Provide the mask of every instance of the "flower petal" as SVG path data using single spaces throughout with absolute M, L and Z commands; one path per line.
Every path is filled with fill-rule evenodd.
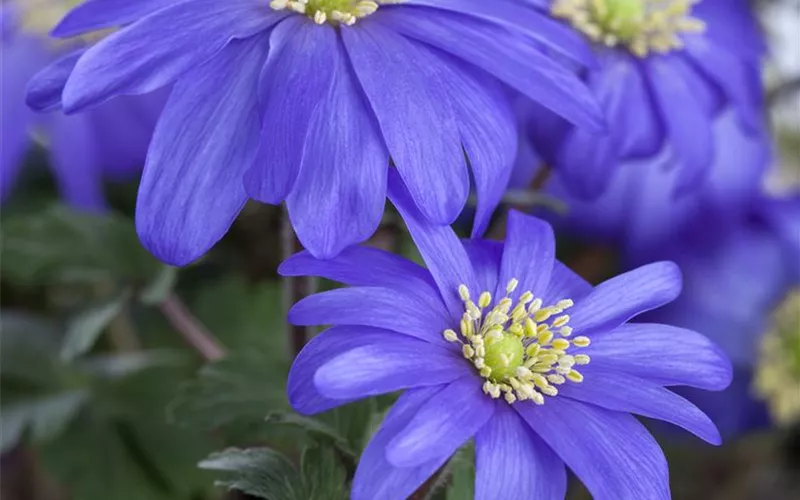
M 618 371 L 594 367 L 591 363 L 580 369 L 585 378 L 578 384 L 567 383 L 559 387 L 559 397 L 566 397 L 615 411 L 631 413 L 672 423 L 694 434 L 711 444 L 717 445 L 721 444 L 721 437 L 713 422 L 700 410 L 684 398 L 659 385 L 641 378 Z
M 397 335 L 387 331 L 370 327 L 352 326 L 334 326 L 322 332 L 305 345 L 294 361 L 288 376 L 287 385 L 287 394 L 289 402 L 294 409 L 300 413 L 308 415 L 322 412 L 357 399 L 332 399 L 322 395 L 318 390 L 314 382 L 315 375 L 319 368 L 333 357 L 356 348 L 374 343 L 390 334 Z
M 472 265 L 459 239 L 451 228 L 432 224 L 424 218 L 410 197 L 398 174 L 393 170 L 389 171 L 389 198 L 400 213 L 424 261 L 437 284 L 441 295 L 450 313 L 459 319 L 463 313 L 463 304 L 458 293 L 458 286 L 463 284 L 477 293 L 478 285 Z
M 185 0 L 139 0 L 132 2 L 128 0 L 88 0 L 78 5 L 65 15 L 63 19 L 52 29 L 51 36 L 58 38 L 68 38 L 90 32 L 110 28 L 114 28 L 126 25 L 136 21 L 141 18 Z
M 503 28 L 477 19 L 428 10 L 422 12 L 412 7 L 391 11 L 391 26 L 407 36 L 428 43 L 479 67 L 574 124 L 590 131 L 602 131 L 605 127 L 602 112 L 590 91 L 573 72 L 558 64 L 538 50 L 526 40 Z
M 25 101 L 28 106 L 37 111 L 49 111 L 60 108 L 63 90 L 67 80 L 79 58 L 83 55 L 85 50 L 81 49 L 69 53 L 47 66 L 36 74 L 28 83 Z
M 353 482 L 351 494 L 352 500 L 406 500 L 426 480 L 438 470 L 457 449 L 442 449 L 440 455 L 415 467 L 396 467 L 386 460 L 386 447 L 407 424 L 422 406 L 442 390 L 442 385 L 408 390 L 400 397 L 387 414 L 382 424 L 365 449 L 359 461 Z
M 441 456 L 443 452 L 450 450 L 454 451 L 472 437 L 494 415 L 495 401 L 482 392 L 481 379 L 475 374 L 452 382 L 420 408 L 409 422 L 386 447 L 386 456 L 389 463 L 399 467 L 415 467 Z
M 202 255 L 224 235 L 247 199 L 242 184 L 243 171 L 252 163 L 258 143 L 258 115 L 255 79 L 266 55 L 268 41 L 262 36 L 232 43 L 216 57 L 193 70 L 176 84 L 154 133 L 140 187 L 136 215 L 137 230 L 144 245 L 159 258 L 174 265 L 184 265 Z
M 370 102 L 393 161 L 417 205 L 427 218 L 436 223 L 448 224 L 454 221 L 464 206 L 469 192 L 469 178 L 460 140 L 455 114 L 451 106 L 451 89 L 445 86 L 439 74 L 442 63 L 421 44 L 412 43 L 392 30 L 373 21 L 342 29 L 341 33 L 351 61 L 362 87 Z
M 314 376 L 314 382 L 319 392 L 325 396 L 335 399 L 355 399 L 389 393 L 402 389 L 444 384 L 475 373 L 470 364 L 462 355 L 451 350 L 434 346 L 427 342 L 405 335 L 392 332 L 387 332 L 380 335 L 373 335 L 369 343 L 332 357 L 319 368 Z
M 495 413 L 490 421 L 478 431 L 475 437 L 476 463 L 475 500 L 517 499 L 563 500 L 566 494 L 567 481 L 566 470 L 562 461 L 529 427 L 513 409 L 503 401 L 497 400 Z
M 632 317 L 670 302 L 679 295 L 681 288 L 681 271 L 673 262 L 658 262 L 643 266 L 610 279 L 595 287 L 593 291 L 570 310 L 570 325 L 582 335 L 613 329 L 624 323 Z
M 554 304 L 563 299 L 570 299 L 576 302 L 584 298 L 592 292 L 593 287 L 581 277 L 558 260 L 554 261 L 549 284 L 546 292 L 541 296 L 545 304 Z
M 667 325 L 643 323 L 631 323 L 619 327 L 611 331 L 593 336 L 591 345 L 581 351 L 591 356 L 591 367 L 624 372 L 666 386 L 687 385 L 708 390 L 722 390 L 730 384 L 732 373 L 731 364 L 724 352 L 706 337 L 694 331 Z
M 546 222 L 535 217 L 513 210 L 509 214 L 506 241 L 503 252 L 501 267 L 495 294 L 495 298 L 502 297 L 506 294 L 506 286 L 512 278 L 516 278 L 519 282 L 516 290 L 508 295 L 515 301 L 524 291 L 531 291 L 535 297 L 541 297 L 547 289 L 549 283 L 555 257 L 555 237 L 551 226 Z
M 475 272 L 476 278 L 480 291 L 491 291 L 495 290 L 499 273 L 503 250 L 503 242 L 479 239 L 466 239 L 461 241 Z
M 304 247 L 321 258 L 331 258 L 348 246 L 366 240 L 375 232 L 382 218 L 385 203 L 389 158 L 375 121 L 349 67 L 346 55 L 340 41 L 333 38 L 335 66 L 331 87 L 314 112 L 308 126 L 297 185 L 286 201 L 292 225 Z M 314 65 L 315 76 L 320 70 L 319 65 Z M 292 114 L 297 113 L 296 102 L 292 107 Z M 269 127 L 278 125 L 266 119 Z M 325 57 L 332 57 L 328 46 Z M 271 164 L 273 168 L 281 168 L 277 162 Z M 313 31 L 321 31 L 321 27 L 313 26 Z
M 332 259 L 317 259 L 306 251 L 295 254 L 281 264 L 277 271 L 283 276 L 318 276 L 352 286 L 374 286 L 400 290 L 407 293 L 415 294 L 424 299 L 433 302 L 441 301 L 436 285 L 428 271 L 414 262 L 386 251 L 364 246 L 351 246 Z
M 218 53 L 234 38 L 246 38 L 266 29 L 284 16 L 249 0 L 234 0 L 223 2 L 215 0 L 192 0 L 160 10 L 121 30 L 112 34 L 87 50 L 78 62 L 64 89 L 63 104 L 66 112 L 73 112 L 102 102 L 117 94 L 140 94 L 149 92 L 169 84 Z
M 259 93 L 263 108 L 260 145 L 255 163 L 245 174 L 245 188 L 251 197 L 267 203 L 278 204 L 290 193 L 299 173 L 306 140 L 315 141 L 309 129 L 313 113 L 323 102 L 331 87 L 336 59 L 330 55 L 336 46 L 336 34 L 329 24 L 318 26 L 304 16 L 291 16 L 273 29 L 270 38 L 270 55 L 262 71 L 259 81 Z M 309 142 L 308 147 L 313 148 L 313 142 Z
M 441 334 L 447 328 L 452 327 L 445 311 L 435 303 L 430 303 L 417 296 L 401 293 L 394 289 L 375 287 L 358 287 L 337 289 L 319 293 L 305 298 L 295 304 L 289 312 L 288 317 L 289 322 L 296 325 L 315 325 L 332 324 L 369 326 L 388 329 L 412 336 L 436 344 L 447 345 Z
M 670 500 L 667 462 L 657 443 L 641 423 L 629 414 L 612 411 L 557 396 L 548 399 L 544 405 L 518 404 L 513 406 L 542 439 L 582 481 L 596 500 Z

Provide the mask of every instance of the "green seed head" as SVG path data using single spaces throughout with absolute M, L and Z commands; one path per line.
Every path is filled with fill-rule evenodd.
M 524 358 L 524 347 L 521 339 L 514 334 L 504 333 L 501 338 L 491 343 L 487 343 L 486 348 L 485 362 L 487 367 L 491 368 L 491 374 L 490 379 L 496 382 L 500 382 L 514 376 L 517 369 L 523 364 Z
M 593 13 L 597 23 L 607 32 L 616 34 L 622 40 L 630 39 L 638 33 L 642 22 L 646 14 L 644 3 L 642 0 L 606 0 L 602 8 L 593 7 Z

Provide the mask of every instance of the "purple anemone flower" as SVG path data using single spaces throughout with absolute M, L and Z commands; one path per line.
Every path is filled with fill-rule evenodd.
M 4 2 L 0 8 L 2 23 L 2 46 L 0 52 L 3 68 L 0 80 L 2 91 L 2 107 L 0 131 L 0 199 L 4 200 L 10 195 L 28 150 L 36 140 L 49 149 L 51 166 L 62 197 L 67 204 L 82 210 L 103 210 L 106 205 L 102 184 L 104 177 L 116 180 L 128 179 L 142 168 L 157 115 L 163 102 L 159 97 L 135 98 L 125 97 L 114 99 L 84 115 L 68 117 L 59 111 L 38 116 L 26 106 L 26 87 L 29 79 L 40 70 L 60 58 L 71 58 L 84 49 L 81 41 L 55 42 L 47 39 L 47 31 L 66 10 L 66 3 L 54 0 L 35 2 Z
M 470 168 L 479 200 L 477 229 L 482 228 L 505 188 L 516 148 L 516 125 L 506 93 L 513 88 L 587 131 L 603 129 L 601 113 L 587 87 L 567 68 L 544 54 L 542 47 L 577 64 L 592 64 L 591 51 L 575 32 L 535 10 L 509 0 L 406 0 L 402 1 L 336 0 L 90 0 L 69 13 L 53 32 L 57 38 L 126 24 L 82 55 L 69 76 L 62 94 L 64 109 L 73 112 L 96 105 L 115 95 L 145 93 L 174 82 L 175 86 L 160 120 L 149 151 L 138 199 L 136 221 L 142 242 L 160 259 L 181 266 L 199 257 L 223 236 L 248 198 L 275 204 L 285 201 L 298 238 L 316 257 L 332 257 L 347 245 L 366 240 L 377 227 L 382 216 L 390 158 L 425 217 L 438 225 L 451 223 L 463 208 L 470 188 Z
M 282 275 L 318 275 L 352 286 L 312 295 L 293 306 L 288 319 L 298 325 L 334 325 L 311 341 L 296 359 L 289 376 L 288 397 L 295 410 L 309 415 L 365 397 L 404 390 L 362 455 L 352 488 L 353 500 L 405 499 L 470 439 L 476 440 L 476 498 L 563 499 L 568 466 L 598 500 L 670 498 L 667 465 L 660 447 L 632 413 L 671 422 L 716 445 L 721 441 L 715 426 L 701 411 L 669 389 L 683 385 L 718 391 L 730 384 L 730 362 L 710 340 L 694 331 L 658 324 L 626 324 L 631 317 L 674 300 L 682 284 L 677 266 L 667 262 L 651 264 L 592 287 L 554 258 L 554 235 L 547 222 L 512 211 L 506 241 L 460 240 L 450 228 L 430 224 L 415 206 L 407 191 L 392 173 L 388 195 L 405 220 L 428 269 L 375 248 L 352 247 L 326 262 L 303 251 L 281 264 Z
M 604 192 L 622 161 L 646 159 L 666 153 L 672 156 L 677 175 L 672 194 L 678 195 L 693 190 L 708 176 L 715 154 L 713 127 L 715 117 L 731 108 L 744 132 L 758 137 L 762 128 L 763 100 L 760 65 L 765 43 L 746 0 L 664 0 L 660 1 L 602 0 L 522 0 L 570 24 L 593 42 L 599 64 L 582 73 L 604 111 L 610 133 L 601 136 L 591 135 L 534 105 L 523 119 L 528 135 L 546 162 L 560 172 L 574 195 L 592 199 Z

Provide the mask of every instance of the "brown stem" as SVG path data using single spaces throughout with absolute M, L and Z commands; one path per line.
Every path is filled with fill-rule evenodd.
M 176 295 L 171 294 L 158 306 L 166 318 L 190 346 L 200 353 L 207 361 L 215 361 L 225 356 L 225 351 L 219 342 L 199 321 L 188 309 Z
M 287 314 L 292 305 L 315 292 L 316 280 L 312 277 L 297 276 L 299 277 L 283 277 L 283 289 L 284 309 Z M 296 253 L 304 249 L 295 234 L 288 216 L 288 212 L 284 209 L 282 221 L 282 259 L 285 260 Z M 297 356 L 305 345 L 309 338 L 309 327 L 293 325 L 287 323 L 287 333 L 292 357 Z

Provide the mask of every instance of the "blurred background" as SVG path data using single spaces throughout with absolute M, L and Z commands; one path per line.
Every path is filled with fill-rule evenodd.
M 256 491 L 255 481 L 299 482 L 319 500 L 346 498 L 345 484 L 360 451 L 388 404 L 381 399 L 354 404 L 313 419 L 292 414 L 284 397 L 284 383 L 293 353 L 310 332 L 285 326 L 285 305 L 311 291 L 336 285 L 310 280 L 280 280 L 275 271 L 280 261 L 298 248 L 280 208 L 250 203 L 222 242 L 197 263 L 179 270 L 161 264 L 139 245 L 133 222 L 138 178 L 164 94 L 115 99 L 88 113 L 66 117 L 57 112 L 38 116 L 27 110 L 21 98 L 27 79 L 66 49 L 40 37 L 59 17 L 29 16 L 4 1 L 2 15 L 2 110 L 0 246 L 0 413 L 2 449 L 0 495 L 6 500 L 204 500 L 232 498 L 285 498 L 271 491 Z M 670 427 L 652 426 L 670 461 L 673 496 L 677 500 L 800 499 L 800 142 L 800 0 L 753 1 L 770 47 L 764 75 L 772 151 L 748 149 L 746 141 L 720 122 L 718 158 L 708 191 L 730 193 L 741 183 L 762 185 L 762 193 L 745 203 L 734 196 L 715 197 L 717 211 L 650 198 L 649 193 L 670 182 L 659 166 L 641 167 L 624 192 L 585 206 L 560 192 L 557 177 L 521 153 L 522 168 L 490 228 L 488 237 L 502 237 L 507 208 L 529 210 L 552 221 L 559 234 L 559 258 L 594 284 L 644 261 L 674 259 L 684 271 L 686 288 L 677 302 L 644 318 L 696 329 L 719 342 L 735 363 L 735 381 L 725 393 L 684 393 L 714 418 L 727 441 L 716 449 Z M 472 472 L 467 448 L 454 457 L 447 469 L 418 498 L 470 499 Z M 389 212 L 370 244 L 416 258 L 413 246 L 396 214 Z M 760 155 L 767 170 L 744 174 L 736 166 L 750 155 Z M 569 493 L 576 498 L 588 497 L 577 482 Z M 47 1 L 26 0 L 32 9 Z M 459 232 L 469 234 L 467 216 Z

